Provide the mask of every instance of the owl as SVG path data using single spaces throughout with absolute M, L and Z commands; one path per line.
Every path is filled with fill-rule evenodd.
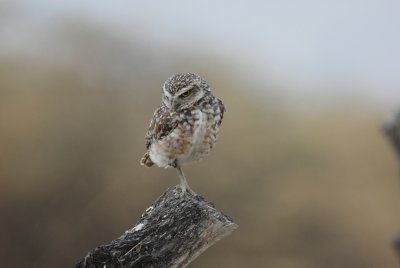
M 156 109 L 145 137 L 147 151 L 142 158 L 140 162 L 143 166 L 150 167 L 154 165 L 166 168 L 176 168 L 180 180 L 180 187 L 183 193 L 188 192 L 195 195 L 189 186 L 182 170 L 183 165 L 200 160 L 209 153 L 216 143 L 217 137 L 225 110 L 222 101 L 213 95 L 209 86 L 206 81 L 196 74 L 186 73 L 188 74 L 176 74 L 167 79 L 162 88 L 162 101 L 160 106 Z

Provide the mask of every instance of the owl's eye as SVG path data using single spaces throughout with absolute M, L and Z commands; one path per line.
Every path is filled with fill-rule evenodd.
M 186 97 L 190 94 L 190 90 L 187 91 L 181 94 L 182 97 Z

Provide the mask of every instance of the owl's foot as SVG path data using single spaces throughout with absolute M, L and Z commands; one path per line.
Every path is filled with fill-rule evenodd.
M 178 165 L 176 168 L 178 173 L 178 175 L 180 179 L 180 183 L 179 187 L 181 188 L 182 194 L 186 193 L 186 192 L 190 193 L 190 194 L 195 196 L 197 195 L 189 186 L 187 182 L 186 178 L 181 169 Z
M 182 194 L 189 193 L 194 196 L 197 196 L 197 194 L 190 188 L 188 184 L 184 185 L 180 184 L 178 187 L 182 190 L 181 191 Z

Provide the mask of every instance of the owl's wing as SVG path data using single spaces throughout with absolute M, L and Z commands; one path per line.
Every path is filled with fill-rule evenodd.
M 155 141 L 157 141 L 168 135 L 172 130 L 176 128 L 178 123 L 175 117 L 170 113 L 166 107 L 162 105 L 156 109 L 145 137 L 146 143 L 146 148 L 149 149 L 150 145 Z
M 218 123 L 218 125 L 221 125 L 225 111 L 226 111 L 226 109 L 224 105 L 221 100 L 217 98 L 218 105 L 220 110 L 220 119 Z

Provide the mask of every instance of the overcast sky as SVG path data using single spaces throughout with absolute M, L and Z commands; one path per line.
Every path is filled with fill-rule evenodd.
M 397 97 L 400 103 L 400 0 L 372 0 L 322 1 L 314 0 L 292 1 L 288 0 L 274 1 L 186 1 L 182 0 L 168 1 L 61 1 L 41 0 L 39 1 L 22 1 L 27 16 L 58 16 L 65 13 L 94 17 L 119 29 L 128 33 L 133 26 L 142 30 L 148 38 L 166 46 L 187 47 L 202 47 L 221 53 L 226 56 L 239 59 L 242 63 L 242 67 L 258 73 L 262 76 L 264 72 L 273 73 L 278 80 L 291 77 L 294 83 L 321 84 L 336 80 L 354 83 L 368 84 L 369 90 L 378 97 L 389 98 Z

